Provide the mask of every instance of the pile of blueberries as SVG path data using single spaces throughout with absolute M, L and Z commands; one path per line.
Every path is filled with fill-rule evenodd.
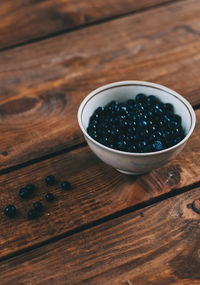
M 88 134 L 94 139 L 100 143 L 110 148 L 126 152 L 143 153 L 158 151 L 168 148 L 180 142 L 185 137 L 185 133 L 182 126 L 181 117 L 174 113 L 174 108 L 172 104 L 168 103 L 162 103 L 158 98 L 153 95 L 147 96 L 143 94 L 138 94 L 134 99 L 130 99 L 124 103 L 120 103 L 117 101 L 113 101 L 104 107 L 98 107 L 90 118 L 87 130 Z
M 25 199 L 30 198 L 33 194 L 35 190 L 35 188 L 34 184 L 27 184 L 27 185 L 19 190 L 19 197 L 23 199 Z M 43 204 L 39 201 L 37 201 L 33 203 L 33 209 L 28 210 L 27 215 L 28 218 L 31 219 L 35 219 L 38 215 L 38 214 L 43 208 Z M 13 205 L 9 204 L 9 206 L 8 204 L 4 210 L 4 213 L 7 217 L 12 218 L 16 216 L 16 211 L 17 213 L 16 207 Z M 51 186 L 55 185 L 56 181 L 55 176 L 52 175 L 48 175 L 45 179 L 46 184 Z M 63 181 L 61 184 L 62 189 L 66 190 L 70 190 L 71 188 L 71 184 L 67 181 Z M 55 197 L 54 196 L 52 193 L 48 193 L 45 195 L 45 199 L 48 201 L 53 201 Z

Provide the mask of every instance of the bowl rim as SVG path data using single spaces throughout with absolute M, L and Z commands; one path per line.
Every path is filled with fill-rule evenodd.
M 145 81 L 131 80 L 127 80 L 125 81 L 119 81 L 107 84 L 97 88 L 89 93 L 84 99 L 80 105 L 78 111 L 77 116 L 79 125 L 85 137 L 86 137 L 95 144 L 100 147 L 104 149 L 112 152 L 116 154 L 120 154 L 128 156 L 136 156 L 141 157 L 161 154 L 177 148 L 186 142 L 191 135 L 195 127 L 196 121 L 196 115 L 194 110 L 189 102 L 182 96 L 178 93 L 171 89 L 165 86 L 156 83 Z M 183 140 L 173 146 L 159 151 L 143 153 L 127 152 L 114 149 L 108 147 L 100 143 L 92 138 L 87 132 L 83 126 L 82 121 L 82 116 L 84 109 L 84 108 L 90 100 L 92 98 L 105 90 L 122 86 L 129 86 L 131 85 L 136 86 L 136 85 L 148 87 L 152 87 L 158 89 L 163 92 L 165 92 L 178 98 L 187 108 L 191 117 L 191 125 L 189 131 Z

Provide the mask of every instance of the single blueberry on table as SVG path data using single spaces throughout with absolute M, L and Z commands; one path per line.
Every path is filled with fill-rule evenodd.
M 28 192 L 32 193 L 35 189 L 35 188 L 34 184 L 30 183 L 31 184 L 27 184 L 26 187 L 25 187 Z
M 24 199 L 28 198 L 30 195 L 30 191 L 27 190 L 27 188 L 21 188 L 19 191 L 19 196 Z
M 45 180 L 47 184 L 52 186 L 53 185 L 54 185 L 56 181 L 55 176 L 51 175 L 47 175 L 49 176 L 46 176 Z
M 11 218 L 15 217 L 16 213 L 16 207 L 13 205 L 9 204 L 9 206 L 8 204 L 4 210 L 4 214 L 8 217 Z
M 33 206 L 36 211 L 39 211 L 43 209 L 43 206 L 41 202 L 37 201 L 35 202 L 34 202 Z
M 62 189 L 66 190 L 70 190 L 71 189 L 71 185 L 68 181 L 64 181 L 60 183 L 62 184 L 61 185 Z
M 27 215 L 28 219 L 35 219 L 37 216 L 37 211 L 34 209 L 30 209 L 29 211 L 28 209 Z
M 47 201 L 53 201 L 54 199 L 54 195 L 51 193 L 47 193 L 45 197 Z

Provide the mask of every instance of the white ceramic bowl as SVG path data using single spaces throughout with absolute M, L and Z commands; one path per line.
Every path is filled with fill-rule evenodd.
M 174 91 L 166 87 L 153 83 L 141 81 L 123 81 L 109 84 L 101 87 L 93 91 L 84 99 L 79 108 L 78 113 L 78 121 L 81 129 L 88 144 L 91 149 L 101 160 L 125 174 L 142 174 L 163 165 L 176 156 L 183 148 L 194 129 L 196 121 L 195 113 L 192 107 L 186 99 Z M 177 144 L 169 148 L 157 152 L 141 153 L 133 153 L 121 151 L 109 148 L 96 141 L 86 132 L 90 117 L 97 107 L 106 105 L 113 100 L 116 100 L 120 102 L 124 102 L 131 98 L 133 99 L 139 93 L 143 93 L 146 95 L 154 95 L 160 99 L 163 103 L 171 103 L 174 107 L 175 113 L 181 116 L 182 120 L 182 125 L 186 134 L 185 138 Z

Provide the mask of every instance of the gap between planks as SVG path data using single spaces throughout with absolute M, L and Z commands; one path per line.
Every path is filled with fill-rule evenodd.
M 186 192 L 192 191 L 196 188 L 200 187 L 200 181 L 194 183 L 184 187 L 172 189 L 171 190 L 170 192 L 166 193 L 151 199 L 145 202 L 140 203 L 134 206 L 132 206 L 116 212 L 104 217 L 76 228 L 72 230 L 66 232 L 49 239 L 48 239 L 33 246 L 30 246 L 21 250 L 14 252 L 11 254 L 6 255 L 0 258 L 0 263 L 9 259 L 12 258 L 16 257 L 33 250 L 49 244 L 54 243 L 62 239 L 87 230 L 115 219 L 129 214 L 134 212 L 159 203 L 167 199 L 178 196 Z
M 160 3 L 153 5 L 149 7 L 141 8 L 135 11 L 132 11 L 125 13 L 112 16 L 101 19 L 88 23 L 80 25 L 76 27 L 70 28 L 66 30 L 66 29 L 51 33 L 47 35 L 43 36 L 33 39 L 29 40 L 16 44 L 8 46 L 9 47 L 0 48 L 0 52 L 6 51 L 9 50 L 27 45 L 34 43 L 36 43 L 44 40 L 73 32 L 84 29 L 85 28 L 98 25 L 103 23 L 108 22 L 122 18 L 132 15 L 145 12 L 151 10 L 162 7 L 169 6 L 170 4 L 174 4 L 176 2 L 180 2 L 180 1 L 184 2 L 187 0 L 170 0 L 164 3 Z

